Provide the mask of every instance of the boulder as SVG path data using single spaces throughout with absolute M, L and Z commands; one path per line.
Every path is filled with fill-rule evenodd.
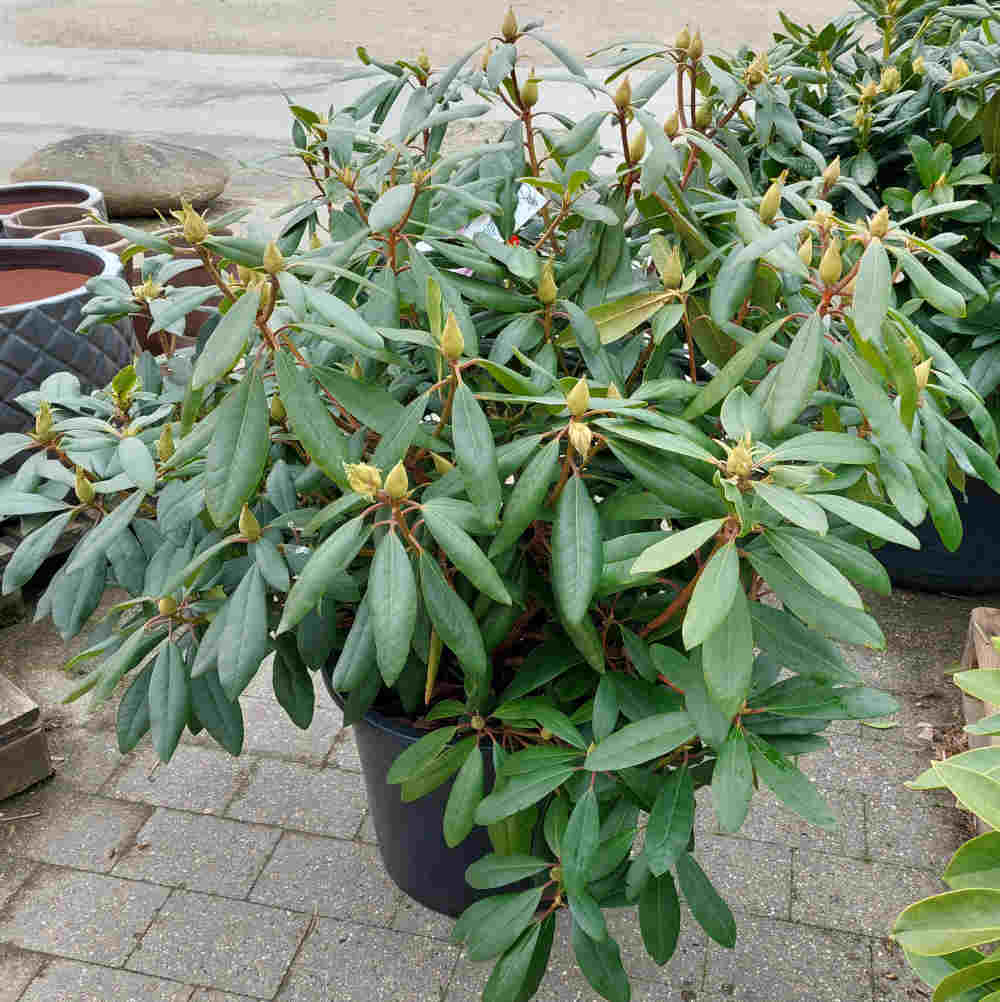
M 197 207 L 205 206 L 222 192 L 229 180 L 229 171 L 221 159 L 205 151 L 151 139 L 142 140 L 123 135 L 103 133 L 86 133 L 51 144 L 39 150 L 10 174 L 13 181 L 48 180 L 69 180 L 93 185 L 103 191 L 110 217 L 148 216 L 178 207 L 182 198 L 189 200 Z

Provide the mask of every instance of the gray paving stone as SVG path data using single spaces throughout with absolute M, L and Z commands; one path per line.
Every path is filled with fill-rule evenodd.
M 796 848 L 804 848 L 844 855 L 861 857 L 865 856 L 864 817 L 863 798 L 855 794 L 837 790 L 820 790 L 840 822 L 837 831 L 828 831 L 811 825 L 785 807 L 772 792 L 762 788 L 753 798 L 748 815 L 735 837 Z
M 294 964 L 287 983 L 277 998 L 277 1002 L 315 1002 L 329 1000 L 340 1002 L 436 1002 L 443 995 L 458 955 L 458 949 L 429 938 L 380 929 L 348 922 L 322 919 L 313 929 Z
M 47 734 L 56 779 L 89 793 L 96 793 L 117 768 L 135 756 L 122 756 L 117 747 L 117 740 L 113 732 L 105 730 L 96 731 L 83 727 L 66 727 L 50 730 Z
M 704 993 L 710 998 L 730 999 L 736 1002 L 855 1002 L 868 998 L 870 979 L 868 941 L 863 937 L 737 913 L 737 944 L 731 951 L 712 943 L 708 948 L 708 961 Z
M 248 1002 L 248 996 L 225 993 L 213 989 L 201 988 L 196 988 L 191 998 L 191 1002 Z
M 224 991 L 270 999 L 276 992 L 300 942 L 308 922 L 305 916 L 246 902 L 227 900 L 189 892 L 175 892 L 159 913 L 128 962 L 129 969 Z
M 888 939 L 878 938 L 870 940 L 872 959 L 873 985 L 873 1002 L 910 1002 L 929 999 L 932 991 L 910 968 L 901 949 Z
M 894 693 L 901 709 L 887 718 L 899 726 L 883 729 L 862 726 L 860 733 L 870 739 L 877 737 L 884 741 L 909 744 L 932 754 L 932 742 L 918 732 L 918 724 L 929 723 L 939 729 L 955 726 L 960 726 L 963 722 L 961 712 L 960 692 L 955 688 L 953 693 L 939 681 L 937 688 L 915 693 Z
M 136 758 L 108 783 L 104 791 L 106 795 L 122 799 L 138 801 L 156 806 L 177 808 L 206 813 L 219 813 L 229 801 L 249 766 L 247 762 L 235 758 L 224 751 L 198 747 L 182 743 L 176 750 L 169 764 L 159 764 L 151 749 Z
M 813 925 L 876 936 L 885 936 L 899 912 L 913 902 L 947 889 L 935 875 L 924 871 L 883 862 L 872 863 L 800 851 L 795 860 L 791 919 Z
M 363 781 L 359 775 L 332 768 L 317 768 L 297 763 L 263 759 L 254 764 L 247 783 L 226 811 L 230 817 L 345 838 L 353 838 L 358 830 L 367 805 Z
M 424 936 L 448 942 L 454 923 L 453 919 L 424 907 L 404 894 L 401 898 L 391 926 L 393 930 Z
M 972 835 L 966 820 L 968 815 L 953 808 L 926 804 L 901 803 L 872 796 L 866 798 L 867 827 L 869 856 L 876 860 L 884 860 L 910 866 L 927 868 L 940 873 L 959 846 Z
M 315 836 L 285 833 L 250 895 L 250 900 L 306 912 L 317 911 L 321 916 L 349 919 L 372 925 L 390 925 L 401 895 L 382 867 L 375 847 Z
M 366 812 L 365 816 L 360 827 L 357 837 L 362 841 L 372 843 L 377 843 L 377 836 L 375 831 L 373 819 L 371 814 Z
M 324 761 L 342 727 L 342 713 L 333 704 L 316 708 L 310 729 L 304 731 L 293 724 L 286 713 L 275 700 L 243 698 L 241 702 L 246 724 L 245 752 L 319 765 Z M 196 739 L 202 742 L 203 736 Z
M 43 955 L 20 950 L 14 947 L 0 944 L 0 1002 L 14 1002 L 21 998 L 22 993 L 42 965 L 45 959 Z
M 21 998 L 21 1002 L 189 1002 L 193 989 L 188 985 L 148 977 L 144 975 L 63 960 L 53 960 L 33 982 Z
M 170 893 L 169 889 L 97 874 L 42 866 L 9 905 L 0 923 L 0 938 L 18 947 L 117 967 L 124 962 L 153 917 Z
M 210 816 L 201 816 L 159 808 L 136 836 L 136 845 L 115 867 L 115 875 L 151 881 L 224 896 L 243 898 L 249 892 L 281 834 L 275 829 L 240 823 Z
M 149 817 L 149 808 L 92 796 L 64 787 L 43 784 L 4 802 L 4 814 L 10 816 L 39 814 L 0 826 L 0 848 L 11 854 L 50 863 L 106 872 L 111 870 L 117 857 Z
M 4 907 L 7 902 L 25 882 L 38 865 L 31 860 L 19 859 L 0 852 L 0 910 Z
M 791 889 L 791 853 L 788 848 L 726 837 L 710 837 L 697 842 L 694 854 L 718 892 L 732 908 L 739 907 L 756 914 L 782 918 L 789 917 Z
M 332 749 L 330 761 L 339 768 L 356 772 L 362 771 L 360 759 L 356 741 L 354 735 L 353 728 L 346 728 L 340 734 Z

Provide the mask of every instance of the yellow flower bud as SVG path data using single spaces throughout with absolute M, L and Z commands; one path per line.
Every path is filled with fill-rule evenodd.
M 622 78 L 614 96 L 614 102 L 617 108 L 621 111 L 625 110 L 631 105 L 632 95 L 632 90 L 630 80 L 628 74 Z
M 266 247 L 263 256 L 263 268 L 266 273 L 270 275 L 276 275 L 285 270 L 285 259 L 275 241 L 271 240 Z
M 249 542 L 257 542 L 261 537 L 261 527 L 257 519 L 246 504 L 244 504 L 238 522 L 238 527 L 241 534 L 246 537 Z
M 139 300 L 147 302 L 158 298 L 162 292 L 162 287 L 151 278 L 147 278 L 142 285 L 133 286 L 132 290 L 135 298 Z
M 501 35 L 505 41 L 510 42 L 515 41 L 518 35 L 518 26 L 516 17 L 511 6 L 509 7 L 503 20 L 501 27 Z
M 554 275 L 554 265 L 552 259 L 548 258 L 544 264 L 541 277 L 537 287 L 537 297 L 543 305 L 549 306 L 556 301 L 558 294 L 558 289 Z
M 172 216 L 181 223 L 185 240 L 192 245 L 200 243 L 209 236 L 209 229 L 203 217 L 186 200 L 182 200 L 182 208 L 171 212 Z
M 421 48 L 418 54 L 416 62 L 417 66 L 425 73 L 429 73 L 431 66 L 431 62 L 425 48 Z
M 691 43 L 691 37 L 689 29 L 686 24 L 683 29 L 677 34 L 675 41 L 675 47 L 685 52 L 686 52 Z
M 687 54 L 692 61 L 697 62 L 703 54 L 704 48 L 700 30 L 696 30 L 687 49 Z
M 908 335 L 905 342 L 913 363 L 915 365 L 921 362 L 924 357 L 922 350 L 913 338 Z
M 800 259 L 807 267 L 811 267 L 813 255 L 813 246 L 811 234 L 807 232 L 803 240 L 798 247 L 798 255 Z
M 51 429 L 54 422 L 50 406 L 47 401 L 42 400 L 37 411 L 35 423 L 35 437 L 42 441 L 47 441 L 51 434 Z
M 612 381 L 609 385 L 606 395 L 606 399 L 621 399 L 622 397 L 617 385 Z
M 77 497 L 82 504 L 91 504 L 95 498 L 96 492 L 91 482 L 82 467 L 77 466 L 75 477 L 75 490 Z
M 682 253 L 678 245 L 671 246 L 670 252 L 663 264 L 663 272 L 661 279 L 665 289 L 677 289 L 681 284 L 684 278 Z
M 240 284 L 247 288 L 256 282 L 258 277 L 253 270 L 241 264 L 237 264 L 237 276 Z
M 483 50 L 480 63 L 482 71 L 485 73 L 488 67 L 493 51 L 491 42 L 488 42 Z
M 839 155 L 822 171 L 823 187 L 824 192 L 829 191 L 839 180 L 841 173 L 841 164 Z
M 590 394 L 588 385 L 585 378 L 580 378 L 573 388 L 566 397 L 566 404 L 571 414 L 575 417 L 581 417 L 590 407 Z
M 453 463 L 446 458 L 432 451 L 431 455 L 434 466 L 437 473 L 443 476 L 455 468 Z
M 631 139 L 628 146 L 629 162 L 635 164 L 642 160 L 646 149 L 646 134 L 644 130 L 640 128 L 636 134 Z
M 961 56 L 957 56 L 952 63 L 951 80 L 956 81 L 964 78 L 970 75 L 971 70 L 967 62 Z
M 776 216 L 780 207 L 782 192 L 784 181 L 787 176 L 787 171 L 783 171 L 772 183 L 763 197 L 759 207 L 759 218 L 766 224 L 770 224 Z
M 727 452 L 727 457 L 725 463 L 725 471 L 727 476 L 745 480 L 750 477 L 753 469 L 752 440 L 748 430 L 744 437 L 734 447 L 724 446 Z
M 157 456 L 161 462 L 166 462 L 173 454 L 175 450 L 171 425 L 169 422 L 164 425 L 158 440 L 156 448 Z
M 712 107 L 710 103 L 706 103 L 698 106 L 696 110 L 695 121 L 695 126 L 699 129 L 704 129 L 709 127 L 712 122 Z
M 580 457 L 582 461 L 586 461 L 590 451 L 592 440 L 592 432 L 587 424 L 579 421 L 574 420 L 570 422 L 568 433 L 569 440 L 573 448 Z
M 269 408 L 269 412 L 271 420 L 277 423 L 283 422 L 288 414 L 282 401 L 279 396 L 275 395 L 271 399 Z
M 878 95 L 878 87 L 874 82 L 869 80 L 865 83 L 860 92 L 860 97 L 863 102 L 870 102 Z
M 843 270 L 843 265 L 840 253 L 839 241 L 835 236 L 830 242 L 821 259 L 819 270 L 820 277 L 825 286 L 832 286 L 840 280 Z
M 539 98 L 539 92 L 538 83 L 534 75 L 535 72 L 533 67 L 532 74 L 524 83 L 521 88 L 520 95 L 521 101 L 523 106 L 529 108 L 534 107 Z
M 171 616 L 177 612 L 178 604 L 176 600 L 170 596 L 164 596 L 157 602 L 158 611 L 161 616 Z
M 912 63 L 912 71 L 916 74 L 923 74 L 926 70 L 924 57 L 922 55 L 915 58 Z
M 402 461 L 399 461 L 388 474 L 385 481 L 385 490 L 393 500 L 399 500 L 405 496 L 409 488 L 408 476 Z
M 671 139 L 677 136 L 679 129 L 679 118 L 678 114 L 675 110 L 664 120 L 663 130 L 666 136 Z
M 362 463 L 355 464 L 343 463 L 344 468 L 350 488 L 359 495 L 371 499 L 382 487 L 382 478 L 381 473 L 377 467 Z
M 455 361 L 461 357 L 465 347 L 463 336 L 453 311 L 449 313 L 441 339 L 441 353 L 450 361 Z
M 932 359 L 928 358 L 914 367 L 914 374 L 918 391 L 925 389 L 928 383 L 932 365 Z
M 766 53 L 760 53 L 749 65 L 744 74 L 744 79 L 748 87 L 752 88 L 763 82 L 767 77 L 769 66 L 768 58 Z
M 894 66 L 890 66 L 883 69 L 880 79 L 880 89 L 886 93 L 893 93 L 898 90 L 901 84 L 901 78 L 899 70 Z
M 363 371 L 359 362 L 356 358 L 353 362 L 348 374 L 351 378 L 357 381 L 361 381 L 363 378 Z
M 859 107 L 853 119 L 853 125 L 856 129 L 860 130 L 865 127 L 867 120 L 867 116 L 863 107 Z
M 870 218 L 868 225 L 869 231 L 872 237 L 881 238 L 885 237 L 889 230 L 889 212 L 887 207 L 883 206 L 879 211 Z

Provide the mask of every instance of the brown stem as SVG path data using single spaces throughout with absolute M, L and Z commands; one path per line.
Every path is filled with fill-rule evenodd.
M 684 107 L 684 97 L 683 80 L 684 76 L 683 69 L 683 64 L 678 64 L 676 73 L 677 95 L 677 106 L 680 125 L 682 129 L 688 128 Z
M 210 252 L 203 246 L 199 243 L 194 245 L 195 249 L 215 283 L 223 293 L 231 302 L 235 302 L 237 297 L 222 276 L 212 259 Z

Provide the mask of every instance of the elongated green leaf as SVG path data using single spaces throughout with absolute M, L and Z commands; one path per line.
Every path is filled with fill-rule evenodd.
M 749 744 L 741 729 L 734 727 L 720 749 L 716 766 L 712 774 L 712 802 L 720 830 L 730 834 L 738 831 L 745 819 L 754 792 L 753 775 Z
M 231 598 L 219 647 L 217 662 L 219 678 L 228 699 L 235 701 L 254 677 L 264 657 L 269 653 L 271 646 L 268 629 L 266 592 L 262 575 L 255 565 L 245 575 Z
M 977 698 L 993 704 L 1000 703 L 1000 670 L 976 669 L 971 671 L 958 672 L 953 677 L 953 681 L 965 692 Z
M 501 604 L 511 605 L 511 598 L 495 568 L 469 534 L 431 505 L 422 508 L 422 515 L 429 530 L 456 567 L 482 592 Z
M 620 949 L 617 943 L 609 936 L 599 941 L 593 939 L 583 930 L 574 917 L 572 933 L 572 939 L 574 954 L 582 972 L 595 991 L 610 1002 L 629 1002 L 631 995 L 628 978 L 622 965 Z
M 919 549 L 920 543 L 916 536 L 904 527 L 878 510 L 839 495 L 823 494 L 813 494 L 809 496 L 821 506 L 836 516 L 874 536 L 914 549 Z
M 683 853 L 677 862 L 676 872 L 684 898 L 698 923 L 710 937 L 724 947 L 731 948 L 736 944 L 736 927 L 734 918 L 728 905 L 719 895 L 698 863 L 689 853 Z
M 199 390 L 219 380 L 230 370 L 240 357 L 253 330 L 260 301 L 259 291 L 248 290 L 233 304 L 213 331 L 196 361 L 192 377 L 192 389 Z
M 1000 891 L 986 888 L 978 888 L 946 892 L 919 901 L 905 909 L 897 918 L 892 931 L 893 938 L 906 950 L 922 955 L 939 956 L 1000 939 Z
M 188 673 L 178 646 L 169 641 L 162 648 L 155 661 L 150 679 L 148 692 L 149 714 L 154 748 L 161 762 L 169 762 L 188 720 L 190 707 Z
M 734 186 L 741 195 L 748 198 L 754 196 L 746 177 L 733 160 L 717 145 L 695 130 L 691 129 L 683 133 L 684 138 L 690 141 L 708 155 L 712 161 Z
M 255 561 L 265 580 L 272 588 L 281 593 L 287 593 L 292 585 L 287 564 L 279 549 L 268 537 L 263 536 L 250 547 Z
M 936 279 L 926 267 L 908 251 L 894 249 L 897 258 L 919 294 L 932 306 L 940 312 L 953 317 L 964 317 L 966 313 L 965 301 L 961 293 Z
M 543 923 L 532 923 L 519 937 L 516 941 L 498 960 L 483 991 L 483 1002 L 517 1002 L 528 997 L 535 992 L 526 993 L 525 986 L 529 983 L 542 929 Z
M 493 557 L 509 549 L 538 515 L 549 487 L 556 475 L 559 465 L 559 441 L 554 439 L 538 451 L 521 473 L 504 508 L 502 524 L 489 548 L 489 555 Z
M 38 514 L 65 510 L 70 507 L 65 501 L 55 498 L 49 498 L 43 495 L 13 490 L 5 490 L 0 496 L 0 521 L 15 516 Z
M 571 623 L 579 623 L 586 614 L 603 572 L 603 542 L 599 516 L 583 478 L 577 474 L 569 478 L 559 498 L 552 533 L 552 579 L 553 591 L 563 617 Z
M 888 256 L 881 240 L 873 238 L 863 254 L 857 276 L 851 311 L 859 334 L 866 341 L 879 340 L 882 325 L 891 304 L 892 292 L 892 271 Z
M 835 683 L 861 684 L 862 676 L 847 663 L 839 649 L 834 643 L 810 630 L 789 612 L 756 602 L 751 602 L 750 609 L 757 644 L 774 659 L 776 663 L 798 674 Z
M 128 499 L 117 506 L 112 513 L 95 525 L 77 545 L 70 560 L 65 567 L 65 574 L 73 574 L 97 560 L 105 557 L 108 549 L 119 535 L 126 530 L 138 511 L 146 495 L 141 491 L 136 491 Z
M 387 774 L 387 782 L 394 784 L 402 783 L 423 773 L 442 753 L 457 731 L 456 726 L 448 726 L 430 732 L 404 750 L 394 761 Z
M 642 764 L 669 753 L 692 738 L 696 732 L 691 719 L 685 711 L 654 715 L 626 726 L 612 734 L 589 752 L 585 764 L 586 769 L 596 772 L 621 769 Z
M 790 761 L 757 735 L 747 732 L 752 763 L 757 774 L 787 807 L 810 823 L 828 830 L 836 829 L 838 821 L 811 781 Z
M 140 740 L 150 730 L 150 721 L 148 695 L 154 664 L 151 663 L 145 667 L 135 679 L 122 697 L 118 707 L 116 718 L 116 729 L 118 748 L 121 754 L 126 754 L 135 748 Z
M 475 813 L 475 822 L 480 825 L 491 825 L 537 803 L 568 780 L 577 770 L 578 766 L 561 761 L 540 766 L 532 771 L 512 777 L 501 789 L 490 794 L 480 803 Z
M 493 435 L 487 419 L 473 393 L 464 382 L 457 387 L 454 396 L 452 420 L 456 458 L 470 500 L 478 506 L 487 525 L 495 526 L 501 502 L 500 484 Z
M 765 464 L 803 461 L 811 463 L 868 465 L 877 462 L 879 458 L 878 450 L 869 442 L 856 436 L 834 432 L 808 432 L 791 438 L 761 458 Z
M 802 540 L 784 533 L 780 530 L 765 530 L 765 537 L 778 554 L 799 574 L 819 592 L 842 604 L 858 609 L 863 609 L 863 603 L 855 588 L 839 570 Z
M 1000 979 L 1000 959 L 985 959 L 945 977 L 935 988 L 932 1002 L 946 1002 L 958 999 L 966 993 Z
M 727 719 L 732 719 L 742 706 L 749 692 L 754 662 L 754 642 L 748 602 L 742 590 L 738 589 L 735 594 L 729 612 L 716 629 L 709 634 L 704 641 L 702 651 L 702 663 L 706 687 L 711 700 Z
M 368 223 L 371 229 L 376 232 L 388 231 L 398 225 L 414 200 L 416 192 L 415 184 L 410 183 L 403 183 L 390 188 L 376 201 L 369 211 Z
M 639 898 L 639 919 L 642 938 L 647 952 L 659 966 L 667 963 L 675 952 L 679 935 L 681 916 L 679 900 L 672 875 L 668 872 L 647 881 Z
M 368 599 L 379 669 L 387 686 L 394 685 L 406 664 L 416 623 L 418 599 L 417 583 L 408 554 L 395 531 L 389 531 L 377 546 L 371 565 L 368 582 Z
M 540 902 L 542 891 L 541 887 L 518 893 L 495 895 L 474 904 L 466 910 L 455 925 L 452 935 L 453 942 L 465 942 L 467 958 L 473 962 L 488 960 L 504 952 L 513 945 L 531 921 Z
M 477 889 L 495 889 L 527 878 L 552 866 L 551 862 L 538 857 L 522 854 L 503 855 L 495 853 L 490 853 L 480 858 L 466 869 L 466 879 L 470 886 Z
M 709 451 L 690 439 L 681 435 L 650 428 L 641 424 L 620 420 L 598 419 L 595 425 L 619 437 L 646 445 L 658 450 L 683 455 L 709 463 L 713 463 L 714 457 Z
M 654 573 L 671 567 L 690 556 L 722 527 L 725 519 L 713 519 L 688 528 L 671 533 L 666 538 L 643 551 L 632 566 L 632 574 Z
M 68 511 L 53 518 L 24 537 L 11 557 L 4 571 L 2 588 L 5 595 L 20 587 L 30 579 L 49 555 L 68 525 L 74 513 Z
M 772 391 L 768 396 L 767 405 L 771 431 L 780 432 L 796 419 L 808 403 L 817 386 L 824 355 L 824 325 L 819 313 L 813 313 L 802 326 L 792 341 L 784 360 L 779 364 Z
M 446 844 L 450 847 L 458 846 L 473 830 L 475 811 L 483 797 L 484 767 L 483 754 L 478 746 L 474 744 L 457 774 L 446 804 L 443 822 L 443 831 Z M 467 872 L 467 879 L 471 886 L 477 886 Z M 502 886 L 498 884 L 490 886 Z
M 991 888 L 1000 891 L 1000 832 L 990 831 L 968 841 L 954 854 L 942 876 L 945 881 L 952 889 L 977 888 Z
M 242 752 L 244 739 L 244 720 L 240 702 L 230 700 L 223 689 L 216 671 L 209 671 L 191 680 L 190 687 L 191 708 L 197 720 L 225 750 L 236 757 Z
M 965 807 L 979 816 L 994 828 L 1000 827 L 1000 781 L 983 774 L 945 761 L 934 762 L 932 766 L 948 788 Z
M 1000 768 L 1000 745 L 989 745 L 979 748 L 975 748 L 951 757 L 947 760 L 949 764 L 962 767 L 976 772 L 987 773 Z M 920 790 L 944 788 L 946 784 L 941 776 L 930 767 L 913 780 L 904 784 L 911 789 Z
M 768 505 L 790 522 L 812 532 L 825 535 L 828 530 L 827 518 L 821 507 L 809 497 L 783 487 L 762 481 L 753 482 L 753 489 Z
M 138 438 L 133 435 L 120 440 L 117 452 L 119 460 L 125 473 L 135 485 L 144 491 L 149 492 L 155 490 L 156 478 L 155 463 L 147 446 Z
M 683 621 L 682 634 L 685 647 L 690 649 L 702 643 L 720 624 L 731 608 L 737 591 L 741 588 L 739 576 L 739 560 L 734 542 L 728 542 L 719 548 L 705 565 L 695 587 Z
M 279 638 L 276 644 L 275 654 L 272 671 L 272 686 L 276 699 L 296 726 L 304 730 L 309 728 L 313 719 L 315 707 L 315 691 L 311 674 L 299 654 L 296 644 L 289 638 Z
M 658 794 L 649 816 L 644 851 L 651 872 L 657 877 L 664 875 L 687 849 L 693 825 L 695 811 L 694 788 L 690 772 L 683 766 L 669 774 Z

